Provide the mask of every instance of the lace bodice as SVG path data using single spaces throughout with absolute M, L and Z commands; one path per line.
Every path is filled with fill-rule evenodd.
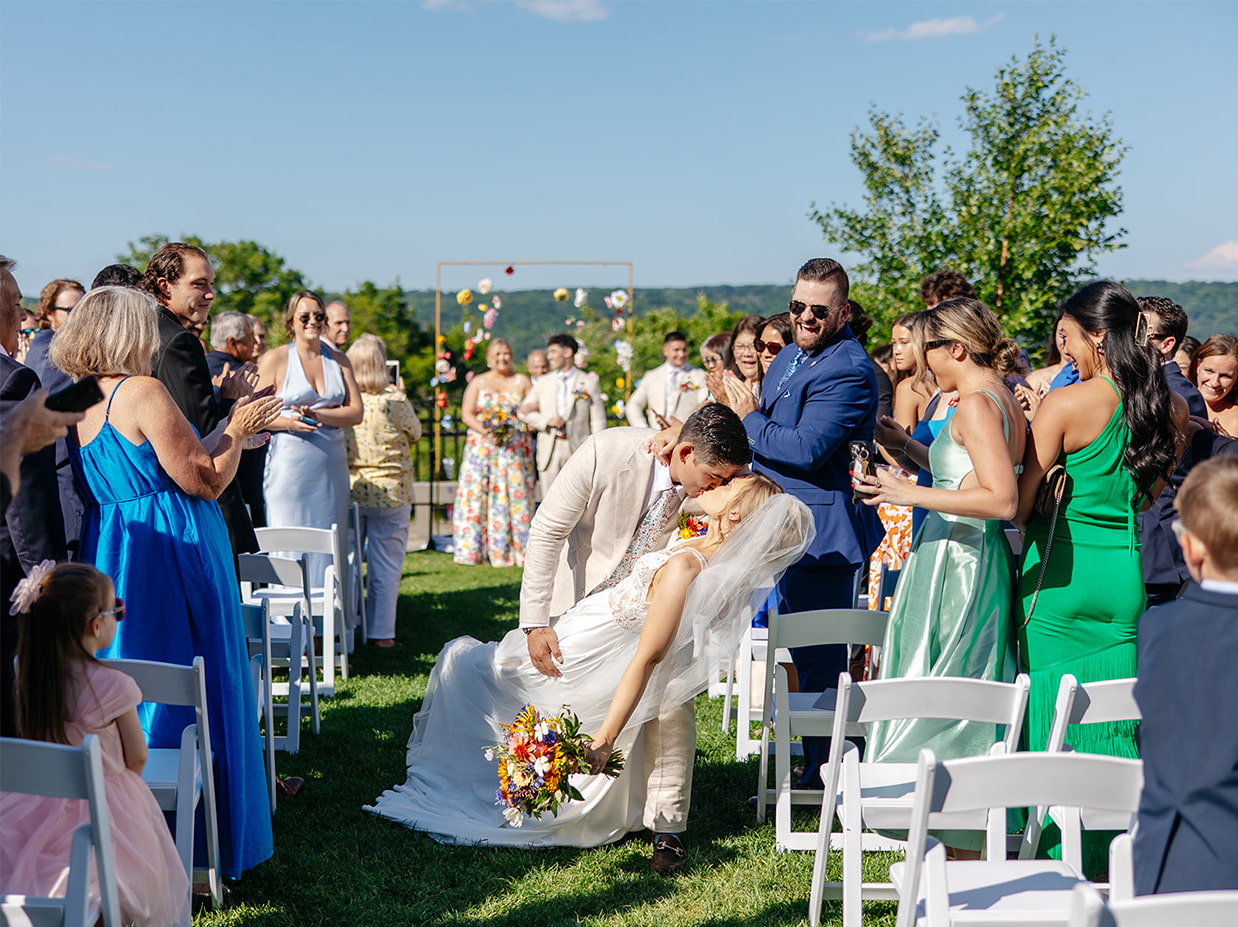
M 649 609 L 648 594 L 654 575 L 671 557 L 679 553 L 688 552 L 696 556 L 704 567 L 708 562 L 704 555 L 694 547 L 685 546 L 681 543 L 674 543 L 666 548 L 646 554 L 636 561 L 630 574 L 607 591 L 609 607 L 616 622 L 625 630 L 639 632 Z

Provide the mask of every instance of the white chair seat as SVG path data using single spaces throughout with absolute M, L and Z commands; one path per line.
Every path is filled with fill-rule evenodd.
M 1009 864 L 1005 861 L 954 861 L 949 864 L 949 907 L 953 921 L 983 923 L 990 919 L 1002 923 L 1068 925 L 1074 887 L 1086 882 L 1066 864 L 1055 860 L 1016 861 Z M 890 867 L 891 882 L 901 894 L 904 888 L 906 862 L 899 862 Z M 925 892 L 923 878 L 917 895 L 916 925 L 923 923 Z
M 177 791 L 182 751 L 178 748 L 149 748 L 148 757 L 141 778 L 150 789 L 163 810 L 175 810 L 177 805 Z M 195 791 L 201 788 L 201 767 L 196 751 L 193 756 L 193 783 Z

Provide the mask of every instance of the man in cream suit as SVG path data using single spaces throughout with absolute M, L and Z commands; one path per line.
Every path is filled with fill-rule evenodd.
M 605 411 L 596 378 L 575 367 L 576 339 L 569 334 L 559 334 L 549 338 L 546 353 L 550 371 L 539 378 L 519 411 L 519 418 L 537 433 L 537 465 L 542 495 L 546 493 L 572 453 L 592 434 L 605 429 Z
M 651 542 L 652 549 L 665 545 L 673 534 L 683 495 L 695 496 L 728 480 L 751 460 L 746 433 L 737 415 L 719 404 L 708 404 L 689 417 L 669 455 L 669 465 L 660 463 L 645 447 L 654 433 L 641 428 L 611 428 L 590 436 L 570 458 L 535 514 L 528 537 L 520 599 L 520 627 L 526 632 L 531 660 L 543 675 L 558 676 L 563 658 L 554 629 L 556 617 L 630 565 L 629 553 L 644 522 L 657 523 L 661 535 Z M 648 784 L 643 824 L 654 832 L 653 870 L 664 875 L 680 869 L 685 853 L 679 834 L 686 828 L 695 748 L 695 718 L 690 701 L 676 712 L 643 725 L 645 768 L 624 774 L 643 774 Z
M 675 331 L 665 335 L 662 353 L 667 362 L 647 372 L 627 403 L 627 417 L 630 424 L 637 427 L 648 427 L 659 430 L 667 426 L 673 417 L 682 423 L 701 404 L 706 395 L 704 371 L 689 364 L 687 339 L 684 333 Z

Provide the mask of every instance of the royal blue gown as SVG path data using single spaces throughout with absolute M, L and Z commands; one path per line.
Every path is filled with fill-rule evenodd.
M 204 656 L 211 743 L 214 755 L 222 875 L 233 878 L 273 855 L 269 797 L 230 541 L 218 503 L 185 494 L 163 470 L 149 441 L 135 446 L 106 421 L 95 439 L 78 449 L 85 478 L 99 506 L 88 509 L 80 558 L 110 576 L 127 609 L 112 643 L 99 657 L 138 659 L 190 665 L 196 655 Z M 151 747 L 179 747 L 183 728 L 194 721 L 192 708 L 142 704 L 138 712 Z

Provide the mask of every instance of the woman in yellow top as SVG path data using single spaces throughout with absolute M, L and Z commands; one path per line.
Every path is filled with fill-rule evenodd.
M 353 367 L 364 410 L 362 421 L 349 431 L 347 448 L 352 502 L 358 503 L 369 568 L 366 605 L 370 640 L 383 649 L 395 646 L 396 604 L 409 529 L 414 475 L 409 446 L 421 438 L 422 427 L 404 393 L 394 388 L 388 380 L 385 347 L 377 335 L 361 334 L 346 353 Z

